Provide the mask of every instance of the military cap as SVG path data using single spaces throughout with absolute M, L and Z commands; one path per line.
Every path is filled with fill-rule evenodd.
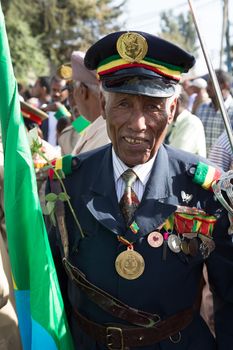
M 21 111 L 22 114 L 24 118 L 30 119 L 32 121 L 38 124 L 39 126 L 46 118 L 47 120 L 48 116 L 46 113 L 30 104 L 24 101 L 20 101 Z
M 84 60 L 84 63 L 88 69 L 97 71 L 99 78 L 102 82 L 103 89 L 107 91 L 120 92 L 158 97 L 168 97 L 174 94 L 175 90 L 175 85 L 179 82 L 182 73 L 187 72 L 195 63 L 195 58 L 190 54 L 179 47 L 165 40 L 154 35 L 138 31 L 120 31 L 108 35 L 98 41 L 87 50 Z
M 70 80 L 80 81 L 87 84 L 91 84 L 98 85 L 98 81 L 96 71 L 92 71 L 86 68 L 84 64 L 84 59 L 85 53 L 81 51 L 73 51 L 71 55 L 71 63 L 67 63 L 60 66 L 57 71 L 57 74 L 61 79 Z

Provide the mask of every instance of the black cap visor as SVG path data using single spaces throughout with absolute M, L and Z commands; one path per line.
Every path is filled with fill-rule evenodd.
M 139 73 L 139 69 L 128 69 L 126 70 L 121 70 L 120 74 L 114 74 L 107 76 L 107 75 L 102 78 L 102 85 L 104 90 L 110 92 L 116 92 L 132 94 L 143 95 L 153 97 L 159 97 L 164 98 L 172 96 L 175 92 L 175 86 L 177 82 L 164 78 L 157 74 L 153 72 L 153 74 L 149 74 L 148 70 L 145 75 L 144 70 Z

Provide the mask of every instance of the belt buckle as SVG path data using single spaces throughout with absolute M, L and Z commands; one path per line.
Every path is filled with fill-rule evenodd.
M 122 329 L 118 327 L 110 326 L 106 328 L 106 338 L 107 348 L 110 350 L 124 350 L 124 343 Z M 113 347 L 113 342 L 112 338 L 114 337 L 113 332 L 117 337 L 117 339 L 119 335 L 120 343 L 120 347 L 117 348 Z

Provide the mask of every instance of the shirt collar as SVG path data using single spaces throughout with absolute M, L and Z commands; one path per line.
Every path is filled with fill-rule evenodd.
M 148 162 L 134 166 L 132 169 L 135 173 L 144 186 L 146 183 L 148 179 L 152 169 L 155 158 L 156 158 L 156 153 Z M 113 166 L 114 176 L 115 182 L 117 182 L 121 176 L 129 167 L 123 163 L 119 157 L 116 154 L 112 146 L 112 152 Z

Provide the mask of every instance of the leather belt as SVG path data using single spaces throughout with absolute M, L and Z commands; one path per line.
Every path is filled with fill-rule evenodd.
M 163 320 L 156 314 L 152 314 L 132 308 L 122 302 L 94 285 L 88 281 L 83 273 L 77 268 L 72 265 L 65 257 L 63 261 L 65 268 L 69 276 L 76 285 L 86 294 L 88 298 L 104 310 L 115 317 L 126 321 L 133 326 L 128 326 L 120 324 L 103 325 L 90 321 L 75 310 L 74 314 L 77 320 L 77 325 L 88 335 L 99 343 L 104 345 L 110 350 L 125 350 L 131 347 L 140 347 L 152 345 L 166 339 L 170 338 L 172 342 L 178 342 L 181 336 L 180 332 L 188 326 L 192 321 L 194 313 L 200 306 L 199 299 L 199 295 L 193 306 L 177 313 Z M 174 341 L 173 337 L 178 335 L 178 340 Z
M 109 324 L 101 325 L 91 321 L 84 317 L 76 310 L 74 314 L 76 318 L 78 327 L 85 333 L 100 344 L 104 345 L 110 350 L 124 350 L 134 347 L 140 347 L 153 345 L 170 337 L 171 341 L 176 342 L 173 337 L 178 335 L 178 342 L 181 338 L 180 331 L 182 330 L 190 324 L 193 318 L 193 308 L 190 308 L 169 317 L 165 320 L 161 320 L 154 326 L 150 328 L 136 327 L 131 327 L 120 324 Z
M 153 314 L 132 308 L 122 302 L 101 289 L 97 287 L 90 282 L 86 279 L 84 274 L 77 268 L 70 264 L 68 260 L 64 258 L 63 261 L 66 270 L 69 276 L 78 287 L 86 294 L 88 298 L 96 304 L 102 309 L 115 317 L 122 319 L 134 325 L 145 327 L 151 327 L 155 325 L 161 319 L 157 314 Z

